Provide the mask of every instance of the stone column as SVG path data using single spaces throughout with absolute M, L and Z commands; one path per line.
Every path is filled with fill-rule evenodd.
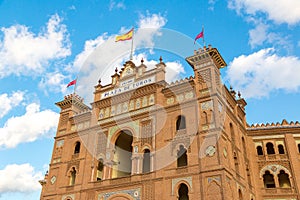
M 155 171 L 155 154 L 156 153 L 152 152 L 150 154 L 150 172 L 151 172 Z

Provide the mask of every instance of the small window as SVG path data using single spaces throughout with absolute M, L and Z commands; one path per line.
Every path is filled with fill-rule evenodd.
M 298 153 L 300 153 L 300 143 L 296 146 L 298 146 Z
M 150 151 L 149 149 L 145 149 L 144 151 L 143 162 L 143 173 L 147 173 L 150 172 Z
M 232 140 L 233 141 L 235 141 L 235 136 L 234 129 L 232 123 L 228 124 L 230 125 L 230 132 Z
M 247 148 L 246 150 L 246 145 L 244 137 L 242 137 L 242 143 L 244 154 L 246 154 Z
M 180 115 L 181 116 L 178 116 L 176 123 L 176 130 L 186 129 L 186 121 L 184 116 Z
M 240 188 L 238 191 L 239 196 L 239 200 L 243 200 L 243 196 Z
M 74 154 L 76 154 L 80 153 L 80 146 L 81 146 L 80 142 L 76 142 L 74 150 Z
M 104 160 L 100 159 L 97 166 L 97 181 L 101 181 L 102 179 L 103 170 L 104 164 L 103 166 L 103 161 Z
M 257 155 L 263 155 L 263 151 L 262 146 L 258 146 L 256 147 L 257 153 Z
M 267 150 L 267 154 L 272 155 L 270 154 L 275 154 L 275 152 L 274 148 L 273 143 L 269 142 L 266 144 Z
M 69 185 L 71 185 L 71 186 L 75 184 L 76 176 L 76 171 L 74 166 L 70 172 L 70 181 Z
M 187 154 L 186 149 L 182 146 L 184 145 L 180 145 L 179 152 L 178 150 L 177 157 L 177 167 L 180 167 L 187 166 Z
M 189 193 L 187 185 L 182 183 L 182 185 L 181 183 L 178 191 L 178 197 L 179 195 L 178 199 L 181 200 L 189 200 L 188 191 Z
M 279 144 L 281 145 L 278 145 L 278 150 L 279 154 L 285 154 L 285 153 L 283 145 Z
M 266 188 L 275 188 L 275 184 L 274 177 L 271 173 L 270 175 L 270 171 L 267 170 L 263 176 L 264 186 Z

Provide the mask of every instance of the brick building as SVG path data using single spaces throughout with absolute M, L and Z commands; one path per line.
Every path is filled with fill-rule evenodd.
M 138 65 L 128 60 L 120 71 L 116 70 L 109 85 L 102 85 L 101 81 L 95 86 L 93 103 L 88 107 L 77 94 L 69 95 L 56 104 L 61 110 L 49 171 L 41 181 L 42 187 L 41 200 L 136 200 L 140 199 L 201 200 L 247 199 L 252 200 L 295 200 L 300 198 L 300 123 L 283 121 L 281 123 L 251 126 L 247 124 L 245 114 L 246 101 L 239 94 L 223 85 L 220 79 L 220 69 L 227 65 L 216 48 L 210 46 L 198 50 L 191 56 L 186 59 L 194 71 L 194 76 L 170 84 L 165 81 L 165 64 L 161 59 L 154 69 L 148 70 L 143 61 Z

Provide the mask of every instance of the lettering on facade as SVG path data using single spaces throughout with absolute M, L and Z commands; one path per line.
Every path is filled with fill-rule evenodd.
M 151 84 L 155 82 L 155 76 L 154 76 L 144 79 L 133 82 L 135 81 L 132 79 L 131 79 L 127 81 L 121 82 L 121 87 L 113 89 L 113 90 L 108 91 L 101 94 L 101 99 L 110 97 L 121 93 L 136 89 L 143 86 Z

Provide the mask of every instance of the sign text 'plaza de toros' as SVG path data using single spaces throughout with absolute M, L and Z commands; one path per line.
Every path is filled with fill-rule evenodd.
M 94 99 L 89 106 L 75 93 L 67 96 L 56 104 L 61 110 L 49 170 L 41 182 L 42 187 L 41 200 L 177 200 L 300 200 L 300 122 L 282 122 L 253 125 L 247 125 L 245 111 L 246 101 L 232 89 L 223 85 L 220 78 L 220 69 L 227 66 L 217 49 L 209 46 L 198 50 L 185 59 L 194 71 L 194 76 L 170 83 L 165 82 L 166 65 L 161 58 L 155 68 L 148 70 L 142 59 L 141 63 L 126 62 L 121 70 L 114 73 L 110 84 L 102 85 L 100 80 L 94 90 Z

